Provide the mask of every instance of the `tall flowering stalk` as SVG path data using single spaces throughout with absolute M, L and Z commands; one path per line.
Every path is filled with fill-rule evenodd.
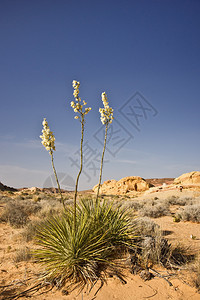
M 100 171 L 99 182 L 97 191 L 96 202 L 97 204 L 100 189 L 102 176 L 103 164 L 104 157 L 106 145 L 107 139 L 107 134 L 109 126 L 112 123 L 113 119 L 113 110 L 109 105 L 106 93 L 104 91 L 101 96 L 102 96 L 102 100 L 104 107 L 105 108 L 99 108 L 100 116 L 101 121 L 104 126 L 105 124 L 105 132 L 104 145 L 102 154 Z
M 73 95 L 75 100 L 71 102 L 71 107 L 73 108 L 74 112 L 78 114 L 74 118 L 79 120 L 81 124 L 81 135 L 80 152 L 81 156 L 80 157 L 80 168 L 77 176 L 75 189 L 74 202 L 74 229 L 76 233 L 76 206 L 77 196 L 78 184 L 79 180 L 83 167 L 83 143 L 84 131 L 85 117 L 91 109 L 89 106 L 89 108 L 83 107 L 87 105 L 87 103 L 83 100 L 81 103 L 81 99 L 79 96 L 79 92 L 80 82 L 73 80 L 72 85 L 74 89 Z
M 55 138 L 53 133 L 50 129 L 47 121 L 45 117 L 42 123 L 43 126 L 42 135 L 40 135 L 40 137 L 42 140 L 42 142 L 41 142 L 46 149 L 49 153 L 51 157 L 51 161 L 53 169 L 54 174 L 56 179 L 57 184 L 59 193 L 60 193 L 61 201 L 63 205 L 64 209 L 65 209 L 64 203 L 64 199 L 63 199 L 61 191 L 59 182 L 56 171 L 54 163 L 53 152 L 53 151 L 57 150 L 55 148 Z

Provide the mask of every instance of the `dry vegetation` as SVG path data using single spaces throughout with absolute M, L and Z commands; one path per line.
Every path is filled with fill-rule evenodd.
M 134 242 L 136 247 L 125 254 L 123 260 L 131 273 L 146 276 L 150 278 L 156 275 L 155 270 L 156 266 L 161 266 L 168 270 L 169 275 L 166 279 L 170 284 L 170 272 L 179 277 L 183 269 L 192 274 L 191 279 L 187 281 L 200 291 L 200 265 L 198 257 L 198 253 L 200 249 L 193 249 L 180 244 L 177 239 L 176 243 L 170 240 L 170 234 L 167 238 L 165 233 L 156 222 L 156 218 L 169 217 L 175 222 L 183 222 L 187 221 L 200 223 L 200 197 L 183 197 L 172 196 L 165 198 L 154 197 L 153 199 L 140 199 L 128 197 L 110 196 L 106 196 L 101 197 L 107 199 L 108 203 L 113 203 L 114 207 L 119 207 L 126 210 L 132 221 L 135 231 L 136 236 Z M 0 196 L 0 224 L 11 227 L 16 232 L 15 239 L 19 242 L 13 246 L 9 246 L 9 242 L 2 253 L 0 263 L 1 267 L 5 267 L 4 259 L 18 268 L 20 263 L 35 265 L 31 250 L 36 248 L 35 242 L 35 238 L 38 228 L 41 228 L 46 220 L 51 220 L 53 216 L 61 216 L 62 212 L 62 203 L 60 203 L 58 194 L 43 192 L 37 192 L 33 193 L 22 191 L 24 192 L 2 192 Z M 20 290 L 27 289 L 29 286 L 20 286 L 13 290 L 12 281 L 5 271 L 0 284 L 0 299 L 14 299 L 14 297 Z M 71 209 L 73 202 L 73 193 L 64 193 L 63 195 L 67 211 Z M 84 202 L 87 198 L 92 199 L 94 195 L 90 194 L 80 194 L 79 197 Z M 31 273 L 31 277 L 37 277 L 41 275 L 41 271 L 34 267 L 36 271 Z M 123 279 L 120 274 L 114 274 L 117 276 L 123 281 Z M 196 237 L 194 239 L 198 240 L 200 236 Z M 16 280 L 23 280 L 20 277 Z M 10 287 L 5 287 L 10 284 Z

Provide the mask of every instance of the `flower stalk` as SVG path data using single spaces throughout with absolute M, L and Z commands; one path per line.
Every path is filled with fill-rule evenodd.
M 103 164 L 105 152 L 107 139 L 107 135 L 108 129 L 114 118 L 113 117 L 113 110 L 109 105 L 107 98 L 107 96 L 105 92 L 103 92 L 102 95 L 102 100 L 104 107 L 99 109 L 100 114 L 100 118 L 103 125 L 105 125 L 105 131 L 104 144 L 101 161 L 100 172 L 98 187 L 97 189 L 96 204 L 97 206 L 98 200 L 101 184 L 102 174 L 103 168 Z
M 73 108 L 74 112 L 78 114 L 74 118 L 79 120 L 81 124 L 81 134 L 80 153 L 80 168 L 77 176 L 75 189 L 74 200 L 74 232 L 76 232 L 76 210 L 77 202 L 78 186 L 79 180 L 83 167 L 83 145 L 84 133 L 85 117 L 91 109 L 90 107 L 84 109 L 84 106 L 88 105 L 86 104 L 88 103 L 83 100 L 82 102 L 81 99 L 79 96 L 79 92 L 80 82 L 73 80 L 72 85 L 74 89 L 73 95 L 75 100 L 71 102 L 71 107 Z
M 80 168 L 77 176 L 75 189 L 74 200 L 74 228 L 76 231 L 76 205 L 77 201 L 78 187 L 79 180 L 83 167 L 83 145 L 84 129 L 84 123 L 82 118 L 81 120 L 81 135 L 80 152 Z
M 65 210 L 64 200 L 62 194 L 59 182 L 56 171 L 54 163 L 53 152 L 53 151 L 57 150 L 55 148 L 55 138 L 53 133 L 50 129 L 47 121 L 45 117 L 42 123 L 43 126 L 42 135 L 40 135 L 40 137 L 42 140 L 42 142 L 41 142 L 46 149 L 49 153 L 51 157 L 51 161 L 53 170 L 57 184 L 59 193 L 61 198 L 60 201 L 61 202 L 62 202 L 64 210 Z

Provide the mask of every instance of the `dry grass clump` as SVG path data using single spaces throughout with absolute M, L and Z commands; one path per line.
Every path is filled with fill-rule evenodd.
M 183 208 L 180 208 L 177 212 L 178 216 L 179 214 L 181 218 L 183 221 L 190 221 L 198 223 L 200 223 L 200 204 L 196 204 L 194 205 L 188 205 Z
M 152 205 L 148 204 L 143 206 L 139 211 L 139 215 L 143 217 L 148 216 L 146 217 L 157 218 L 163 216 L 165 216 L 170 214 L 169 207 L 166 203 L 161 203 L 155 204 L 153 203 Z

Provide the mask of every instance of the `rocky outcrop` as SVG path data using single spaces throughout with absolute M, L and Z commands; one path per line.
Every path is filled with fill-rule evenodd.
M 121 195 L 129 193 L 142 192 L 148 190 L 150 186 L 144 179 L 138 176 L 129 176 L 131 177 L 126 177 L 121 179 L 118 181 L 114 180 L 110 180 L 106 181 L 101 185 L 100 192 L 101 194 L 116 195 Z M 93 187 L 93 191 L 96 192 L 97 192 L 98 185 L 97 185 Z
M 200 185 L 200 172 L 198 171 L 194 171 L 192 172 L 183 174 L 177 178 L 175 178 L 174 183 L 174 184 L 179 185 Z

